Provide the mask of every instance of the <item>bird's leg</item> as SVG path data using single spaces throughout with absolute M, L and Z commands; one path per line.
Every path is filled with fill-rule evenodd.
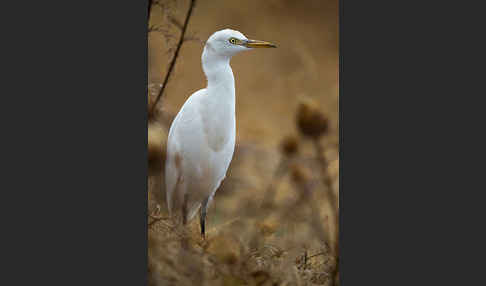
M 201 205 L 200 212 L 200 219 L 201 235 L 204 240 L 206 239 L 205 232 L 205 224 L 207 207 L 208 199 L 210 198 L 206 198 L 202 203 Z
M 204 207 L 202 206 L 201 205 L 200 214 L 200 221 L 201 233 L 202 239 L 206 240 L 205 239 L 205 221 L 206 211 Z
M 205 220 L 203 212 L 204 212 L 203 208 L 201 205 L 200 214 L 200 219 L 201 235 L 203 240 L 205 240 Z
M 183 198 L 182 211 L 182 221 L 184 227 L 187 223 L 188 203 L 189 197 L 187 193 L 185 193 Z M 188 235 L 185 229 L 181 241 L 181 247 L 186 250 L 189 249 L 189 244 Z

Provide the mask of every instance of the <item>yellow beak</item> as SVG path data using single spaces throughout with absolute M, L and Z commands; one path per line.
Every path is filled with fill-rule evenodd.
M 257 40 L 248 40 L 245 42 L 245 46 L 249 48 L 276 48 L 277 46 L 275 44 L 268 42 Z

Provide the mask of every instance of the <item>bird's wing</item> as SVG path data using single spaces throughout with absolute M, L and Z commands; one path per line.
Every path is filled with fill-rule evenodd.
M 223 160 L 217 160 L 212 164 L 217 167 L 216 176 L 216 185 L 211 191 L 208 202 L 208 206 L 211 203 L 216 191 L 220 186 L 225 177 L 230 164 L 233 157 L 235 145 L 236 136 L 236 122 L 233 122 L 233 127 L 230 131 L 229 139 L 230 138 L 229 144 L 227 144 L 223 150 L 221 150 L 220 158 L 223 158 Z
M 184 133 L 191 132 L 194 127 L 193 121 L 197 120 L 197 104 L 193 104 L 197 101 L 197 97 L 205 94 L 205 88 L 192 94 L 184 104 L 179 112 L 174 119 L 169 130 L 167 145 L 167 151 L 165 171 L 166 191 L 166 196 L 169 213 L 171 213 L 174 206 L 174 193 L 183 179 L 183 172 L 181 169 L 181 161 L 184 154 L 182 153 L 184 149 L 183 147 L 185 140 Z

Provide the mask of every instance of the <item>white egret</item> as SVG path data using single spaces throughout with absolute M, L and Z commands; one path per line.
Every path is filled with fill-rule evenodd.
M 205 219 L 207 209 L 216 191 L 225 177 L 234 152 L 236 127 L 235 114 L 235 88 L 233 72 L 230 66 L 230 60 L 232 56 L 240 52 L 254 48 L 262 48 L 277 47 L 273 44 L 265 41 L 247 39 L 242 33 L 229 29 L 216 32 L 210 36 L 205 45 L 202 55 L 202 66 L 207 79 L 207 87 L 193 93 L 186 101 L 173 121 L 169 131 L 167 146 L 167 156 L 165 169 L 167 206 L 171 215 L 180 210 L 184 225 L 200 210 L 200 216 L 201 236 L 205 238 Z

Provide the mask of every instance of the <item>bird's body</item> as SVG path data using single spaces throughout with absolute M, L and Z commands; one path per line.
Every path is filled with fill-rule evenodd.
M 204 221 L 207 208 L 217 190 L 225 176 L 233 155 L 235 144 L 236 127 L 235 112 L 235 87 L 233 73 L 229 63 L 232 56 L 236 53 L 250 48 L 252 42 L 261 45 L 266 42 L 249 40 L 239 32 L 227 29 L 215 33 L 207 40 L 202 56 L 202 63 L 204 72 L 207 78 L 207 87 L 193 93 L 185 103 L 175 118 L 170 128 L 167 145 L 166 176 L 166 194 L 169 213 L 173 214 L 180 210 L 184 222 L 193 218 L 199 209 L 201 210 L 201 231 L 204 236 Z M 249 46 L 236 45 L 236 40 Z
M 168 158 L 166 171 L 167 199 L 169 211 L 181 208 L 186 190 L 191 190 L 186 213 L 188 221 L 192 218 L 205 199 L 212 197 L 224 178 L 232 157 L 235 145 L 235 127 L 234 100 L 232 105 L 224 102 L 216 102 L 208 95 L 205 88 L 194 93 L 186 102 L 176 117 L 169 132 L 168 149 Z M 212 114 L 210 106 L 216 107 L 218 105 L 223 105 L 230 110 L 221 114 Z M 177 188 L 182 191 L 175 192 Z

